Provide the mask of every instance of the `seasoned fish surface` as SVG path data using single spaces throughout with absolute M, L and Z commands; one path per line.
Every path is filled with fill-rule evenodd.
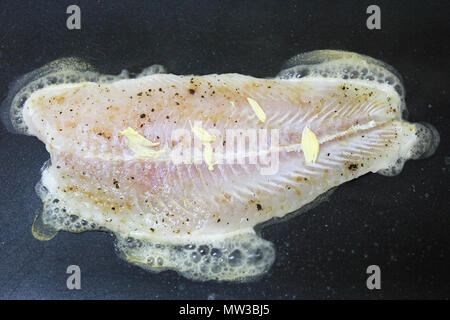
M 43 68 L 17 92 L 12 102 L 11 117 L 16 130 L 36 136 L 45 143 L 52 159 L 42 172 L 42 179 L 37 188 L 44 204 L 43 212 L 37 217 L 33 230 L 37 238 L 50 238 L 57 229 L 78 232 L 89 230 L 104 230 L 116 233 L 118 249 L 126 260 L 153 271 L 173 269 L 193 279 L 244 280 L 263 274 L 270 266 L 275 258 L 273 245 L 253 232 L 255 226 L 276 217 L 282 217 L 310 203 L 332 188 L 369 172 L 398 173 L 405 161 L 433 151 L 439 136 L 429 127 L 402 121 L 404 109 L 403 88 L 399 78 L 391 68 L 374 59 L 347 52 L 318 51 L 296 56 L 275 79 L 262 79 L 236 74 L 185 76 L 162 73 L 161 66 L 153 66 L 135 79 L 99 75 L 76 62 L 65 60 Z

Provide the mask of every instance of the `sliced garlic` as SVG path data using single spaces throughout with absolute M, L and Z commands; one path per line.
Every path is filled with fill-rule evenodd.
M 266 115 L 263 110 L 260 106 L 255 100 L 251 98 L 247 98 L 247 100 L 255 113 L 259 120 L 264 123 L 266 120 Z
M 210 143 L 206 143 L 208 144 L 204 144 L 204 160 L 205 162 L 208 166 L 208 170 L 212 171 L 214 168 L 213 158 L 214 154 Z
M 164 153 L 166 152 L 166 148 L 159 150 L 152 150 L 147 147 L 153 147 L 161 145 L 159 142 L 152 142 L 150 141 L 130 127 L 127 128 L 119 133 L 127 138 L 127 143 L 130 149 L 137 155 L 141 157 L 148 158 L 156 159 Z
M 134 143 L 149 147 L 159 146 L 160 142 L 152 142 L 141 135 L 129 126 L 128 128 L 120 132 L 120 134 L 125 136 Z
M 314 132 L 307 127 L 306 126 L 303 130 L 302 135 L 302 139 L 301 143 L 305 159 L 308 163 L 313 163 L 317 160 L 319 153 L 320 145 L 318 140 Z

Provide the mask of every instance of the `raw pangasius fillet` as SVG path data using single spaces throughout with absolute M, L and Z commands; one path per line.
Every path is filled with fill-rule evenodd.
M 62 59 L 36 70 L 17 81 L 7 101 L 9 121 L 17 132 L 37 136 L 45 145 L 52 159 L 44 166 L 37 191 L 44 204 L 34 223 L 33 232 L 38 239 L 49 240 L 60 230 L 75 232 L 99 230 L 115 233 L 117 250 L 126 260 L 152 271 L 172 269 L 192 279 L 245 280 L 255 278 L 269 269 L 275 258 L 274 245 L 255 234 L 254 227 L 273 218 L 296 212 L 332 188 L 370 172 L 393 175 L 399 172 L 406 160 L 432 154 L 440 138 L 432 126 L 409 123 L 402 119 L 405 110 L 404 91 L 400 78 L 392 68 L 377 60 L 353 53 L 326 50 L 312 52 L 293 57 L 275 79 L 263 79 L 237 74 L 181 76 L 166 73 L 163 67 L 154 65 L 132 79 L 124 71 L 118 76 L 100 75 L 85 63 L 76 59 Z

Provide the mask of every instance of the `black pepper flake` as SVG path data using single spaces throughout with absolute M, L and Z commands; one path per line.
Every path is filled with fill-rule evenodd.
M 145 114 L 141 114 L 140 117 L 141 118 L 145 118 L 147 116 Z
M 358 169 L 358 164 L 350 164 L 348 167 L 348 169 L 354 171 Z
M 195 90 L 193 89 L 189 89 L 189 93 L 192 95 L 196 94 L 195 93 Z
M 262 210 L 262 206 L 260 204 L 256 204 L 257 210 L 260 211 Z

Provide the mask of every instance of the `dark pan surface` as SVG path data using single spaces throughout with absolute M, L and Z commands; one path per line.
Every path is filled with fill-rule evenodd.
M 450 298 L 450 215 L 449 211 L 450 133 L 449 17 L 450 9 L 448 1 L 377 1 L 382 13 L 382 30 L 367 30 L 366 25 L 368 1 L 253 1 L 249 2 L 195 1 L 76 1 L 82 11 L 82 28 L 79 32 L 66 30 L 66 8 L 75 1 L 4 1 L 0 1 L 0 99 L 4 100 L 10 80 L 63 56 L 79 56 L 93 63 L 104 73 L 118 74 L 123 67 L 134 72 L 154 63 L 161 63 L 175 74 L 199 74 L 233 72 L 263 77 L 275 76 L 284 61 L 298 53 L 319 49 L 344 49 L 369 55 L 393 65 L 404 78 L 411 121 L 428 121 L 436 126 L 441 135 L 441 145 L 431 159 L 408 162 L 400 175 L 392 178 L 371 174 L 345 184 L 338 188 L 328 201 L 307 213 L 283 223 L 270 226 L 263 230 L 262 235 L 275 243 L 278 255 L 271 272 L 258 281 L 244 284 L 190 281 L 171 271 L 153 275 L 119 259 L 113 251 L 113 239 L 106 233 L 71 234 L 62 232 L 49 242 L 40 242 L 32 237 L 31 228 L 35 211 L 42 205 L 33 189 L 40 177 L 39 169 L 49 156 L 43 144 L 35 138 L 10 134 L 0 127 L 0 299 L 26 298 L 35 299 L 117 299 L 231 299 L 374 298 Z M 380 265 L 382 274 L 382 289 L 371 291 L 366 288 L 366 267 L 372 264 Z M 66 289 L 66 267 L 72 264 L 79 265 L 82 273 L 82 290 Z

